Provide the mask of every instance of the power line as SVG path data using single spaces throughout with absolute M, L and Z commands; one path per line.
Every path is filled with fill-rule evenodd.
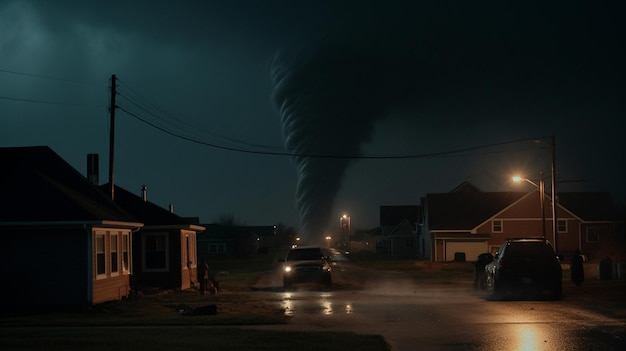
M 264 155 L 298 157 L 320 158 L 337 159 L 414 159 L 437 158 L 455 156 L 463 156 L 468 152 L 527 141 L 531 141 L 539 139 L 543 139 L 546 137 L 534 138 L 525 138 L 502 142 L 482 145 L 458 149 L 432 153 L 417 154 L 397 155 L 369 155 L 359 154 L 349 155 L 335 154 L 313 153 L 302 153 L 291 151 L 286 151 L 280 152 L 255 150 L 226 146 L 207 142 L 186 136 L 167 129 L 147 120 L 147 119 L 120 106 L 116 107 L 144 123 L 172 136 L 194 143 L 215 148 L 229 151 Z
M 122 86 L 130 91 L 133 95 L 138 97 L 138 99 L 124 93 L 118 93 L 118 94 L 136 107 L 159 120 L 179 130 L 190 130 L 195 134 L 201 135 L 204 134 L 211 138 L 216 138 L 228 143 L 233 143 L 237 145 L 243 145 L 248 148 L 259 148 L 272 151 L 273 152 L 288 152 L 286 148 L 281 147 L 264 145 L 249 142 L 228 137 L 210 132 L 196 125 L 191 124 L 171 114 L 154 104 L 130 87 L 129 84 L 118 79 L 121 83 Z M 136 101 L 141 100 L 142 102 Z
M 43 79 L 50 80 L 59 81 L 68 83 L 79 84 L 98 85 L 100 85 L 93 82 L 75 80 L 63 78 L 49 76 L 29 73 L 14 71 L 4 69 L 0 69 L 0 72 L 10 74 L 30 77 Z
M 72 106 L 90 106 L 90 104 L 67 103 L 63 102 L 47 101 L 31 99 L 25 99 L 9 97 L 4 96 L 0 96 L 0 99 L 13 101 L 22 102 L 53 105 Z

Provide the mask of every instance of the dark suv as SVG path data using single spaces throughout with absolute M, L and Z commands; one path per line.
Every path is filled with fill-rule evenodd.
M 327 285 L 331 285 L 331 266 L 329 262 L 331 258 L 330 252 L 324 252 L 325 250 L 319 247 L 296 247 L 289 250 L 284 260 L 280 260 L 283 264 L 283 283 L 284 287 L 288 288 L 294 283 L 313 283 Z
M 562 295 L 562 270 L 560 262 L 550 243 L 538 238 L 522 239 L 507 239 L 497 252 L 493 261 L 485 266 L 487 285 L 495 294 L 512 293 L 527 293 L 542 294 L 548 291 L 554 299 L 560 299 Z

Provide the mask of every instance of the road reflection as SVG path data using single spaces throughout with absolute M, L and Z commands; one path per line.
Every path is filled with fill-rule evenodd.
M 325 315 L 348 314 L 353 314 L 353 306 L 351 303 L 339 304 L 333 303 L 333 297 L 332 293 L 306 292 L 283 292 L 281 300 L 281 307 L 284 311 L 285 315 L 290 316 L 297 314 L 312 314 Z
M 518 334 L 517 347 L 512 348 L 515 350 L 522 351 L 530 351 L 537 350 L 543 348 L 543 340 L 540 340 L 540 334 L 534 326 L 526 325 L 519 325 L 515 334 Z

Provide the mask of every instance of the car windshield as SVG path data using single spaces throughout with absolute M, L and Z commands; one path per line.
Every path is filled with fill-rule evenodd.
M 548 257 L 556 256 L 550 246 L 542 243 L 528 242 L 521 242 L 511 246 L 506 250 L 511 254 L 518 256 L 534 256 L 536 255 Z
M 309 260 L 319 260 L 324 258 L 319 248 L 311 248 L 309 249 L 299 249 L 290 251 L 287 257 L 286 261 Z

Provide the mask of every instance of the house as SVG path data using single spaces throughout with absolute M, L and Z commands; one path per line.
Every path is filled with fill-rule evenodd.
M 419 244 L 417 234 L 420 206 L 380 206 L 380 217 L 379 221 L 380 225 L 379 252 L 385 252 L 392 256 L 419 257 Z
M 4 240 L 0 248 L 0 271 L 4 284 L 2 304 L 4 308 L 83 306 L 129 297 L 132 256 L 132 233 L 142 228 L 143 224 L 117 205 L 104 193 L 51 149 L 45 146 L 30 147 L 0 148 L 0 161 L 3 165 L 0 180 L 3 186 L 0 192 L 0 234 Z
M 218 255 L 227 255 L 239 257 L 244 257 L 266 249 L 276 247 L 277 234 L 276 234 L 277 226 L 226 226 L 214 223 L 212 224 L 202 224 L 206 229 L 204 232 L 198 235 L 198 257 L 203 258 Z
M 133 260 L 132 271 L 133 277 L 141 290 L 150 288 L 183 290 L 198 286 L 197 267 L 198 263 L 196 246 L 197 234 L 205 229 L 203 226 L 192 224 L 187 220 L 147 200 L 147 189 L 143 186 L 141 196 L 132 193 L 115 185 L 114 194 L 115 203 L 124 209 L 135 218 L 139 219 L 145 225 L 138 231 L 132 234 L 132 244 Z M 110 188 L 110 184 L 105 184 L 100 187 L 104 191 Z
M 544 216 L 542 216 L 539 189 L 528 192 L 483 192 L 467 183 L 449 193 L 427 194 L 422 200 L 424 226 L 420 234 L 427 247 L 425 258 L 435 261 L 449 261 L 462 258 L 473 262 L 480 253 L 496 251 L 506 238 L 515 237 L 544 237 L 550 241 L 562 257 L 567 257 L 579 248 L 590 259 L 601 259 L 607 255 L 615 259 L 625 259 L 623 231 L 614 218 L 613 205 L 609 195 L 605 193 L 559 193 L 559 200 L 557 208 L 557 237 L 554 236 L 552 211 L 549 205 L 551 200 L 549 196 L 545 196 Z

